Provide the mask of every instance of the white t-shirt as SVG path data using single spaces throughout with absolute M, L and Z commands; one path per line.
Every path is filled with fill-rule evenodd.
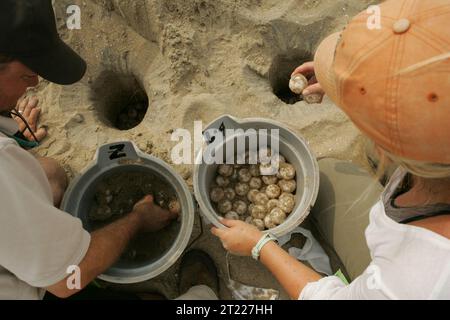
M 72 265 L 78 265 L 84 257 L 90 244 L 90 234 L 83 229 L 81 221 L 54 207 L 50 186 L 45 174 L 38 161 L 28 152 L 19 147 L 15 141 L 0 133 L 0 273 L 0 299 L 42 299 L 45 293 L 44 288 L 53 285 L 67 277 L 67 268 Z
M 426 229 L 410 225 L 398 223 L 386 215 L 385 209 L 382 199 L 372 209 L 370 215 L 370 223 L 366 231 L 366 239 L 371 254 L 372 262 L 362 275 L 357 278 L 349 285 L 345 285 L 339 278 L 334 276 L 324 278 L 317 282 L 309 283 L 301 293 L 299 298 L 304 300 L 317 299 L 359 300 L 366 299 L 376 300 L 381 299 L 422 300 L 433 299 L 450 299 L 450 240 L 438 234 Z

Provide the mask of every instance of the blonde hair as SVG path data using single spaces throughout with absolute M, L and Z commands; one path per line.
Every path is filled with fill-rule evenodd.
M 366 152 L 369 157 L 372 155 L 376 154 L 379 159 L 376 175 L 380 178 L 384 176 L 389 171 L 387 167 L 395 167 L 400 166 L 410 173 L 416 176 L 428 179 L 441 179 L 450 178 L 450 164 L 433 163 L 408 159 L 400 156 L 395 155 L 377 145 L 370 139 L 366 137 Z
M 384 150 L 383 151 L 389 159 L 396 164 L 400 165 L 412 174 L 424 178 L 433 179 L 437 179 L 450 178 L 450 164 L 431 163 L 413 160 L 408 159 L 394 155 Z

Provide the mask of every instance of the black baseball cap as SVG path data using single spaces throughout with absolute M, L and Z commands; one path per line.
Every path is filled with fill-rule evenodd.
M 84 75 L 86 71 L 86 63 L 81 57 L 60 39 L 57 31 L 55 17 L 52 5 L 50 0 L 0 0 L 0 54 L 8 56 L 21 62 L 33 71 L 48 81 L 63 85 L 67 85 L 72 84 L 80 80 Z

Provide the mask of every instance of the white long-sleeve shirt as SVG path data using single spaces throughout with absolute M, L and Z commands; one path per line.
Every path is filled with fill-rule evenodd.
M 372 262 L 362 275 L 357 278 L 349 285 L 345 285 L 339 278 L 334 276 L 324 278 L 317 282 L 308 284 L 301 293 L 299 298 L 304 300 L 315 299 L 339 299 L 343 300 L 358 299 L 420 299 L 450 299 L 450 240 L 429 230 L 405 224 L 398 223 L 386 215 L 383 202 L 381 199 L 372 209 L 370 215 L 370 223 L 366 231 L 366 239 L 371 254 Z

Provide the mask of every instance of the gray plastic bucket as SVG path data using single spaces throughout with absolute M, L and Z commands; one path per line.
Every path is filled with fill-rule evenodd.
M 126 284 L 137 283 L 151 279 L 161 274 L 173 265 L 187 247 L 193 228 L 195 209 L 192 195 L 184 181 L 168 164 L 159 159 L 143 153 L 131 142 L 125 141 L 105 145 L 99 148 L 96 154 L 94 164 L 87 168 L 84 173 L 71 184 L 65 195 L 62 205 L 63 210 L 81 219 L 85 228 L 90 231 L 91 226 L 87 218 L 87 214 L 94 195 L 94 187 L 106 176 L 118 172 L 149 172 L 157 175 L 170 184 L 175 191 L 182 208 L 180 229 L 175 241 L 172 245 L 159 259 L 137 264 L 128 264 L 118 263 L 110 268 L 98 278 L 113 283 Z
M 315 157 L 304 140 L 285 127 L 284 125 L 271 120 L 256 118 L 240 120 L 228 115 L 226 115 L 212 122 L 204 131 L 215 129 L 223 132 L 227 129 L 243 129 L 244 132 L 249 129 L 267 129 L 270 136 L 270 130 L 275 129 L 279 129 L 279 152 L 296 168 L 297 178 L 296 206 L 285 222 L 279 226 L 269 231 L 276 236 L 280 237 L 287 234 L 300 225 L 307 217 L 317 198 L 319 187 L 319 170 L 317 161 Z M 194 171 L 194 185 L 195 195 L 200 207 L 201 214 L 211 223 L 217 227 L 222 228 L 226 228 L 219 221 L 219 217 L 214 209 L 209 197 L 211 186 L 216 175 L 218 164 L 209 165 L 202 162 L 206 147 L 196 155 L 196 163 Z M 240 133 L 225 139 L 222 145 L 217 150 L 223 149 L 230 140 L 237 140 Z M 268 146 L 270 146 L 270 139 L 268 139 Z

